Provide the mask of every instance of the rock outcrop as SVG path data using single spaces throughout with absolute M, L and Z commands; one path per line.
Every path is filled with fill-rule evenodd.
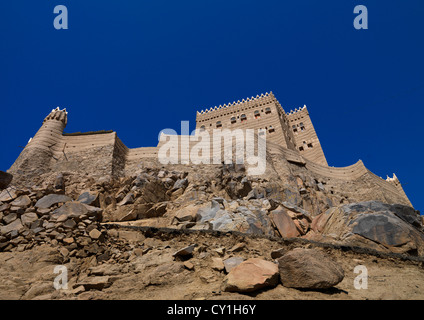
M 326 255 L 319 251 L 314 249 L 305 249 L 297 248 L 285 254 L 281 257 L 277 259 L 281 283 L 286 287 L 306 289 L 327 289 L 336 285 L 342 281 L 344 277 L 344 271 L 341 266 Z
M 332 208 L 313 219 L 312 228 L 319 235 L 311 238 L 323 240 L 323 238 L 333 242 L 372 248 L 377 250 L 416 255 L 424 255 L 424 235 L 419 213 L 411 207 L 400 205 L 391 205 L 376 201 L 369 201 L 367 202 L 355 203 Z

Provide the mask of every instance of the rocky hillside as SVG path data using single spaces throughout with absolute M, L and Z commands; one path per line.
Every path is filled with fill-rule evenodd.
M 312 174 L 302 167 L 284 160 L 273 161 L 270 154 L 266 174 L 260 177 L 247 176 L 244 165 L 160 166 L 155 161 L 141 165 L 137 170 L 122 177 L 79 175 L 73 172 L 52 173 L 26 179 L 22 177 L 13 180 L 11 186 L 0 193 L 0 285 L 3 298 L 12 297 L 18 299 L 74 298 L 85 299 L 150 298 L 212 299 L 228 297 L 238 299 L 257 297 L 266 299 L 299 298 L 372 298 L 385 298 L 394 281 L 402 281 L 405 292 L 396 290 L 395 296 L 401 298 L 422 297 L 420 288 L 424 283 L 421 270 L 424 257 L 424 237 L 422 221 L 418 211 L 387 198 L 387 194 L 367 192 L 358 183 L 329 180 Z M 375 291 L 353 290 L 354 266 L 364 264 L 368 269 Z M 56 275 L 52 271 L 55 265 L 67 266 L 70 281 L 68 290 L 54 290 L 52 282 Z

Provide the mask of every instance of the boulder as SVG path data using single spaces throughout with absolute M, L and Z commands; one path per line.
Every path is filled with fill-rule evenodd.
M 366 202 L 354 203 L 340 206 L 336 208 L 331 208 L 319 217 L 315 218 L 312 224 L 313 229 L 320 231 L 323 236 L 330 236 L 335 240 L 344 244 L 358 246 L 367 247 L 382 251 L 389 251 L 397 253 L 405 253 L 415 255 L 424 255 L 424 235 L 418 211 L 415 211 L 413 208 L 397 204 L 393 205 L 387 204 L 377 201 L 368 201 Z
M 39 199 L 35 205 L 36 208 L 43 209 L 47 209 L 54 205 L 55 204 L 60 203 L 64 203 L 72 200 L 73 199 L 65 195 L 59 194 L 49 194 L 49 195 L 42 197 L 44 198 Z
M 269 287 L 277 286 L 279 274 L 278 267 L 275 263 L 256 258 L 252 258 L 243 262 L 229 272 L 224 283 L 224 289 L 225 291 L 246 293 Z
M 281 283 L 286 287 L 309 289 L 326 289 L 335 286 L 343 280 L 344 276 L 344 271 L 340 265 L 325 254 L 320 251 L 313 249 L 296 248 L 283 255 L 283 256 L 277 259 Z

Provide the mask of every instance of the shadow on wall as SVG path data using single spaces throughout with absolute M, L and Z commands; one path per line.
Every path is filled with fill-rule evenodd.
M 6 189 L 9 185 L 11 182 L 13 178 L 13 175 L 2 171 L 0 171 L 0 190 Z

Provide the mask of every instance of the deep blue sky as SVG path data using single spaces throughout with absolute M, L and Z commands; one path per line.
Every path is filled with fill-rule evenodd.
M 114 129 L 127 147 L 156 146 L 159 131 L 165 128 L 180 130 L 180 120 L 189 120 L 194 130 L 196 111 L 269 91 L 273 91 L 286 111 L 307 105 L 328 161 L 331 166 L 347 166 L 361 159 L 372 172 L 385 178 L 387 174 L 396 173 L 415 208 L 423 210 L 422 184 L 424 180 L 422 165 L 422 122 L 424 102 L 424 0 L 392 1 L 351 0 L 242 1 L 216 0 L 188 1 L 34 0 L 10 1 L 0 2 L 0 135 L 1 139 L 0 170 L 7 170 L 17 157 L 29 138 L 33 136 L 50 110 L 57 106 L 68 108 L 69 114 L 67 132 Z M 354 7 L 361 4 L 368 6 L 369 30 L 357 30 L 353 28 Z M 56 30 L 53 26 L 55 5 L 66 5 L 69 12 L 69 30 Z

